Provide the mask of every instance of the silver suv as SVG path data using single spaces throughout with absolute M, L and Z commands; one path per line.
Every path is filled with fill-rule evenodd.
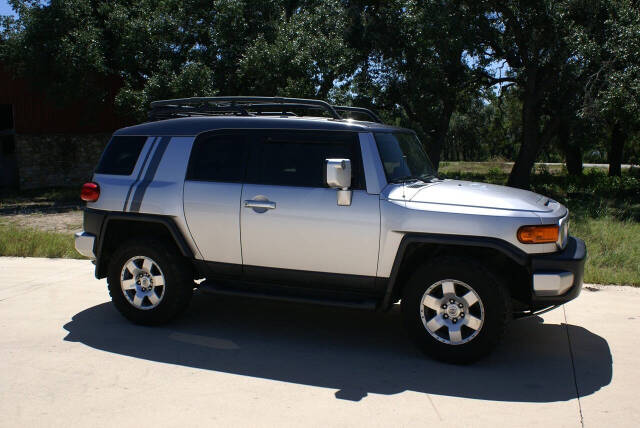
M 568 235 L 568 209 L 556 201 L 531 192 L 500 186 L 439 178 L 414 131 L 383 124 L 373 112 L 365 109 L 333 106 L 318 100 L 262 97 L 212 97 L 152 102 L 149 122 L 116 131 L 104 152 L 91 182 L 84 185 L 81 194 L 86 203 L 83 232 L 76 234 L 76 249 L 94 261 L 96 278 L 107 278 L 110 294 L 117 309 L 130 321 L 147 325 L 167 322 L 186 309 L 193 291 L 386 310 L 399 301 L 408 330 L 421 349 L 435 358 L 460 363 L 473 361 L 488 353 L 499 342 L 509 320 L 544 312 L 577 297 L 581 289 L 586 251 L 584 241 Z M 369 122 L 341 118 L 341 114 L 368 115 Z M 298 114 L 323 110 L 325 117 Z

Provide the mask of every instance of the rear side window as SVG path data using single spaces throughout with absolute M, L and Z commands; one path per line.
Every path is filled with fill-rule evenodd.
M 329 158 L 346 158 L 352 160 L 352 189 L 364 189 L 364 184 L 358 140 L 354 135 L 326 132 L 313 132 L 299 131 L 286 133 L 269 135 L 263 138 L 250 164 L 250 173 L 247 181 L 259 184 L 280 185 L 306 187 L 327 187 L 324 176 L 325 168 L 325 160 Z
M 221 135 L 201 136 L 195 142 L 192 150 L 186 179 L 194 181 L 239 182 L 243 180 L 245 171 L 248 148 L 245 136 L 240 134 L 230 135 Z
M 114 136 L 111 140 L 104 152 L 98 165 L 95 172 L 99 174 L 122 175 L 129 175 L 132 173 L 138 158 L 147 138 L 143 136 Z

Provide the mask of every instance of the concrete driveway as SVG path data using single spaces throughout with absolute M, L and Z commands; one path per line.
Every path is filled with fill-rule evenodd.
M 587 286 L 578 300 L 541 317 L 513 322 L 503 345 L 489 358 L 471 366 L 453 366 L 426 359 L 417 352 L 405 336 L 397 308 L 385 314 L 340 309 L 195 295 L 188 314 L 162 329 L 129 325 L 110 304 L 105 282 L 93 278 L 93 267 L 88 261 L 0 258 L 0 426 L 441 426 L 636 426 L 640 421 L 640 370 L 637 360 L 640 347 L 640 288 Z

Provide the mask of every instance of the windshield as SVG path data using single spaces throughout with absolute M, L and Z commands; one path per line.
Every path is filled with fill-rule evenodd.
M 397 182 L 412 179 L 428 180 L 436 177 L 436 172 L 422 144 L 415 134 L 407 133 L 375 133 L 375 140 L 383 163 L 386 176 L 389 182 Z

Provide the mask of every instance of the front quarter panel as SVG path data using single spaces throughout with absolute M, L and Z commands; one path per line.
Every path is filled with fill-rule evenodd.
M 503 240 L 530 254 L 541 253 L 550 253 L 558 250 L 555 243 L 549 244 L 526 245 L 519 242 L 516 236 L 518 228 L 523 225 L 542 224 L 539 216 L 532 212 L 495 209 L 446 206 L 421 202 L 407 202 L 403 200 L 395 200 L 383 199 L 381 203 L 381 234 L 380 253 L 378 273 L 378 277 L 389 277 L 401 240 L 406 233 L 420 233 L 495 238 Z

